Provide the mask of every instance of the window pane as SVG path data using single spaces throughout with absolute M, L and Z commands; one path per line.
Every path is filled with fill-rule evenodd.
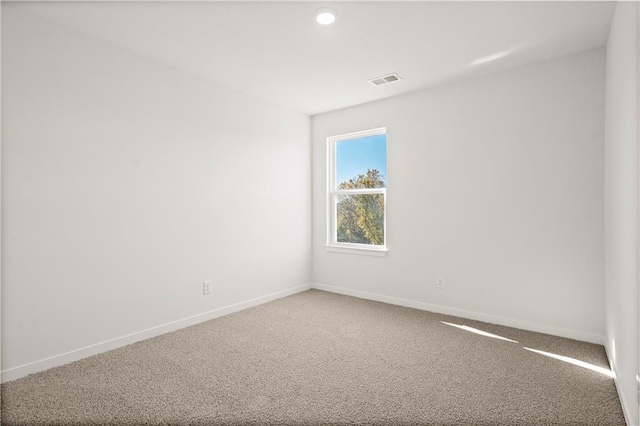
M 386 134 L 382 134 L 355 139 L 350 139 L 342 141 L 336 143 L 336 189 L 371 188 L 377 188 L 386 187 Z
M 340 195 L 336 196 L 336 242 L 379 245 L 384 245 L 384 194 L 355 194 L 353 195 Z

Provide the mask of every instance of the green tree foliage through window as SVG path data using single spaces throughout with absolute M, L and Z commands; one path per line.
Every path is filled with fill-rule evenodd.
M 384 245 L 384 194 L 354 194 L 352 195 L 341 195 L 337 197 L 337 241 L 349 243 Z M 385 188 L 384 176 L 376 169 L 370 169 L 364 174 L 360 174 L 338 185 L 338 190 L 377 188 Z

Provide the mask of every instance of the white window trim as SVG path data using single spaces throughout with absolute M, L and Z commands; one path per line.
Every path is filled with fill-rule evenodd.
M 326 225 L 327 239 L 326 250 L 332 252 L 347 253 L 363 255 L 380 256 L 384 256 L 388 253 L 387 238 L 387 188 L 373 188 L 346 190 L 336 190 L 336 173 L 335 154 L 336 144 L 341 141 L 360 138 L 377 135 L 386 134 L 386 127 L 357 132 L 329 137 L 327 139 L 327 187 L 326 196 L 327 206 L 327 221 Z M 336 237 L 337 232 L 336 227 L 337 224 L 335 200 L 337 195 L 351 195 L 353 194 L 383 194 L 384 200 L 384 221 L 383 225 L 385 246 L 380 246 L 374 245 L 337 242 Z

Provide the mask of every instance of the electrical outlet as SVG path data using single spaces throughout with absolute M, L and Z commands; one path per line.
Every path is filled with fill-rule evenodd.
M 445 288 L 445 284 L 444 277 L 442 276 L 438 276 L 436 279 L 436 288 L 440 289 L 444 289 Z
M 207 295 L 212 293 L 212 281 L 204 281 L 203 284 L 203 295 Z

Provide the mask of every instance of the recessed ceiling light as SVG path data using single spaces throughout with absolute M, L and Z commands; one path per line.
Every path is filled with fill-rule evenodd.
M 324 25 L 329 25 L 335 22 L 336 18 L 335 14 L 333 11 L 329 10 L 323 10 L 318 12 L 316 16 L 316 20 L 319 24 Z

